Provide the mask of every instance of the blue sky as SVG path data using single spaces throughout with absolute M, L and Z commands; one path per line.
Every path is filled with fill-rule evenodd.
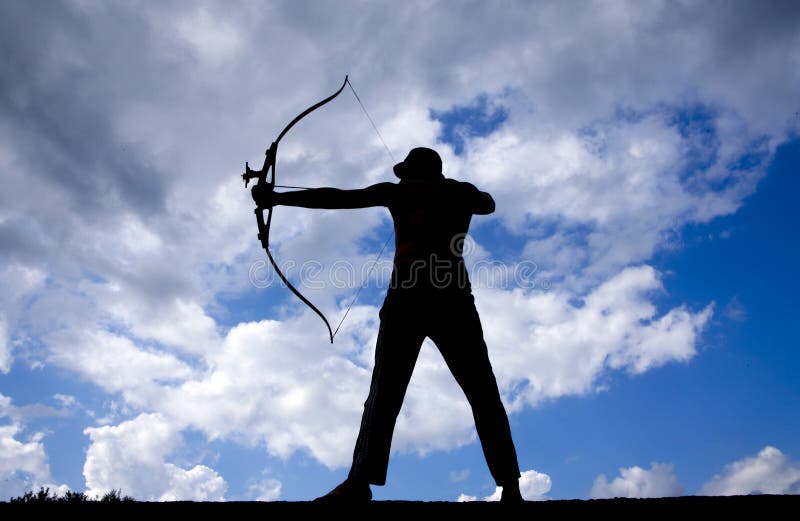
M 396 158 L 420 144 L 440 150 L 446 175 L 471 182 L 495 196 L 497 213 L 473 220 L 467 256 L 493 365 L 508 409 L 528 499 L 699 494 L 800 493 L 800 383 L 793 325 L 798 319 L 796 178 L 800 159 L 798 79 L 800 19 L 796 6 L 779 3 L 679 6 L 664 2 L 585 2 L 577 15 L 561 3 L 527 3 L 457 12 L 447 2 L 397 7 L 310 3 L 110 5 L 63 1 L 45 10 L 25 1 L 0 6 L 0 41 L 10 57 L 0 68 L 0 172 L 4 185 L 0 202 L 0 500 L 37 486 L 101 493 L 115 487 L 140 499 L 307 500 L 325 492 L 345 477 L 366 392 L 386 271 L 376 270 L 331 347 L 322 323 L 285 289 L 252 280 L 263 266 L 248 194 L 237 177 L 292 117 L 349 77 Z M 386 487 L 372 487 L 376 499 L 481 500 L 495 493 L 463 398 L 432 345 L 426 343 L 400 417 Z M 275 213 L 271 243 L 293 279 L 311 261 L 323 286 L 302 288 L 336 326 L 390 231 L 388 216 L 380 209 L 327 213 L 279 207 Z M 390 160 L 349 90 L 286 134 L 278 158 L 279 183 L 352 188 L 392 179 Z M 33 43 L 23 29 L 34 23 L 46 31 Z M 334 283 L 343 266 L 354 274 L 345 286 Z M 413 21 L 414 39 L 402 29 Z

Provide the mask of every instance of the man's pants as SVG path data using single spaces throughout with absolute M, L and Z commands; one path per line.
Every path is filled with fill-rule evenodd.
M 378 485 L 385 484 L 393 430 L 423 341 L 427 335 L 435 343 L 471 406 L 476 427 L 491 474 L 498 485 L 515 482 L 520 476 L 517 458 L 505 409 L 502 403 L 489 358 L 473 296 L 469 293 L 439 294 L 430 295 L 388 295 L 380 314 L 381 321 L 369 394 L 365 404 L 360 430 L 356 443 L 350 477 Z

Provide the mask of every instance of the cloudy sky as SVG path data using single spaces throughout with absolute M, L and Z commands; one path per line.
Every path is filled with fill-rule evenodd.
M 800 357 L 797 353 L 797 175 L 800 164 L 800 9 L 796 2 L 472 2 L 123 2 L 0 2 L 0 500 L 41 485 L 100 493 L 115 488 L 139 499 L 305 500 L 325 492 L 346 475 L 368 385 L 386 269 L 365 270 L 391 233 L 388 214 L 382 209 L 331 212 L 277 208 L 271 238 L 277 260 L 335 325 L 360 284 L 367 284 L 331 346 L 321 320 L 272 279 L 256 237 L 251 200 L 239 177 L 246 161 L 258 164 L 267 145 L 294 115 L 337 89 L 347 73 L 395 158 L 417 145 L 439 150 L 447 176 L 472 182 L 495 197 L 497 213 L 474 219 L 467 247 L 477 304 L 518 449 L 528 499 L 698 494 L 800 493 Z M 478 500 L 498 498 L 475 436 L 469 408 L 433 345 L 425 344 L 398 422 L 387 486 L 374 489 L 377 499 Z M 393 179 L 390 158 L 351 92 L 347 91 L 305 119 L 282 140 L 277 163 L 280 184 L 350 188 Z

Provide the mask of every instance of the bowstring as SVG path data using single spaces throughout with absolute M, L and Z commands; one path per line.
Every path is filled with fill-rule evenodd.
M 392 230 L 371 265 L 364 282 L 359 287 L 341 319 L 337 325 L 333 333 L 332 338 L 336 338 L 335 337 L 364 288 L 368 284 L 372 274 L 394 234 L 394 231 Z M 397 162 L 388 146 L 370 115 L 354 88 L 348 77 L 346 81 L 363 112 L 369 121 L 372 127 L 391 159 L 393 163 Z
M 376 125 L 366 109 L 360 98 L 356 92 L 350 81 L 348 76 L 348 78 L 346 81 L 350 88 L 353 94 L 370 123 L 382 144 L 394 163 L 397 163 L 390 149 L 386 143 Z
M 355 295 L 349 304 L 342 318 L 337 325 L 333 333 L 334 338 L 357 300 L 362 290 L 368 285 L 371 275 L 378 263 L 386 248 L 393 236 L 393 231 L 387 238 L 378 254 L 369 269 L 365 282 L 360 285 Z

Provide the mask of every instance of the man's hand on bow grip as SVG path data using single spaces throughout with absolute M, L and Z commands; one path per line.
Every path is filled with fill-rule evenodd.
M 255 184 L 251 190 L 251 194 L 253 199 L 257 205 L 262 208 L 272 208 L 276 203 L 277 195 L 272 188 L 264 184 Z

